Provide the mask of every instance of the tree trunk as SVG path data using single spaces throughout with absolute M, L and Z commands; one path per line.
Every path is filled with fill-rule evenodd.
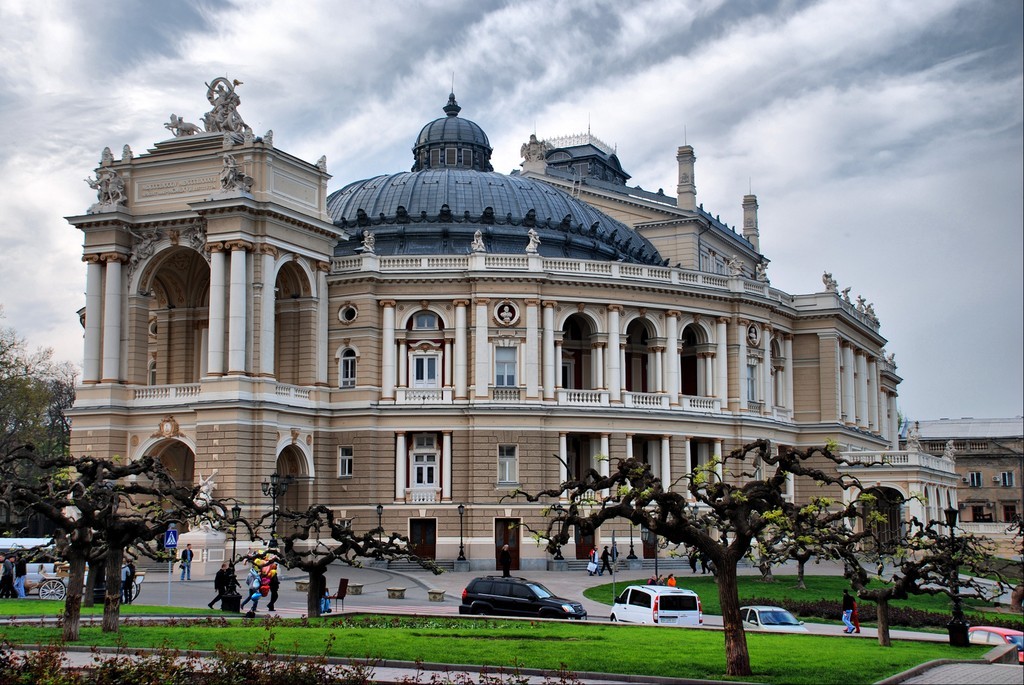
M 114 545 L 110 545 L 106 553 L 105 570 L 105 590 L 102 632 L 117 632 L 119 624 L 119 610 L 121 598 L 121 569 L 123 562 L 124 550 Z
M 738 594 L 737 565 L 734 559 L 727 557 L 714 560 L 719 568 L 717 579 L 724 631 L 726 652 L 726 676 L 747 676 L 751 675 L 749 654 L 739 609 L 740 605 Z
M 766 560 L 761 560 L 759 564 L 759 569 L 762 575 L 761 582 L 767 583 L 771 583 L 775 581 L 772 571 L 772 567 L 770 562 Z
M 67 557 L 69 565 L 69 575 L 67 581 L 67 590 L 63 621 L 63 641 L 68 642 L 74 642 L 79 640 L 80 634 L 80 620 L 86 561 L 84 554 L 78 554 L 69 550 Z
M 82 606 L 87 607 L 93 607 L 95 604 L 95 594 L 94 590 L 101 574 L 94 572 L 97 565 L 95 561 L 89 561 L 88 566 L 89 573 L 85 579 L 83 591 Z
M 879 645 L 885 647 L 892 647 L 890 632 L 889 613 L 889 603 L 887 597 L 879 597 L 876 599 L 877 605 L 876 613 L 877 617 L 877 629 Z
M 307 594 L 307 614 L 309 618 L 320 617 L 320 603 L 325 591 L 326 585 L 325 573 L 326 569 L 321 567 L 316 567 L 309 570 L 309 582 Z
M 806 590 L 805 579 L 805 567 L 807 560 L 806 558 L 798 558 L 798 578 L 796 587 L 802 590 Z

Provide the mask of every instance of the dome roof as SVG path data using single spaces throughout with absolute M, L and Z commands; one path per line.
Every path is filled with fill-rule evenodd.
M 457 103 L 453 92 L 443 110 L 446 115 L 427 124 L 421 130 L 413 148 L 414 160 L 413 171 L 442 166 L 471 168 L 483 171 L 493 171 L 490 161 L 492 150 L 487 136 L 480 126 L 472 121 L 458 117 L 461 108 Z
M 445 109 L 447 116 L 424 126 L 413 149 L 416 160 L 412 171 L 379 176 L 350 184 L 328 196 L 327 209 L 335 224 L 355 235 L 368 230 L 374 235 L 374 250 L 378 255 L 470 254 L 476 231 L 480 231 L 487 253 L 523 255 L 529 242 L 528 232 L 534 229 L 540 241 L 538 252 L 543 256 L 663 265 L 664 261 L 655 248 L 645 237 L 586 203 L 546 183 L 529 178 L 492 172 L 489 161 L 491 150 L 486 134 L 475 123 L 458 117 L 459 108 L 452 94 Z M 359 239 L 339 242 L 335 256 L 353 255 L 361 249 Z

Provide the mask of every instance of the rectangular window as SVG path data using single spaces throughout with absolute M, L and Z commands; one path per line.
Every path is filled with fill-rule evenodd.
M 339 379 L 339 387 L 344 388 L 350 388 L 355 387 L 356 373 L 356 358 L 353 350 L 346 350 L 342 355 L 340 364 Z
M 1015 480 L 1014 476 L 1014 472 L 1010 471 L 1005 471 L 1000 474 L 1001 483 L 1002 487 L 1014 487 Z
M 353 448 L 350 446 L 343 446 L 338 448 L 338 478 L 351 478 L 353 474 Z
M 990 519 L 990 515 L 986 514 L 984 505 L 974 505 L 971 507 L 972 511 L 972 522 L 984 522 Z
M 445 164 L 448 166 L 457 166 L 457 156 L 458 150 L 454 148 L 448 148 L 444 151 L 446 152 L 446 157 Z
M 436 482 L 436 474 L 437 458 L 436 454 L 415 454 L 413 461 L 414 482 L 415 486 L 433 486 Z
M 498 484 L 512 484 L 518 482 L 517 465 L 517 445 L 498 445 Z
M 435 355 L 425 355 L 413 357 L 413 369 L 414 373 L 413 382 L 413 387 L 418 388 L 434 388 L 438 387 L 438 364 L 439 358 Z
M 431 168 L 439 168 L 441 165 L 441 152 L 438 148 L 431 151 L 430 156 L 430 162 Z
M 1016 505 L 1003 505 L 1003 522 L 1016 522 L 1018 519 L 1018 513 Z
M 982 472 L 969 472 L 969 487 L 975 488 L 982 487 Z
M 757 384 L 756 380 L 757 370 L 757 366 L 752 364 L 748 364 L 747 371 L 747 397 L 748 401 L 757 401 L 757 396 L 756 392 Z
M 501 387 L 512 387 L 516 386 L 517 365 L 517 348 L 511 347 L 500 347 L 495 349 L 495 366 L 496 372 L 495 385 Z
M 472 167 L 472 150 L 462 150 L 462 166 L 467 167 Z

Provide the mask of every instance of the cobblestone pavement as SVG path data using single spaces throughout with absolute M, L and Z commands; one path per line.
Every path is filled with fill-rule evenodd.
M 1024 680 L 1024 668 L 1017 664 L 990 664 L 958 663 L 938 666 L 930 669 L 921 674 L 902 681 L 903 685 L 965 685 L 969 684 L 990 685 L 1020 685 Z

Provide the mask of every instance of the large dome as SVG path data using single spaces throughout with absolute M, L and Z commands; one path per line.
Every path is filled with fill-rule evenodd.
M 490 171 L 490 147 L 486 134 L 474 123 L 457 117 L 459 109 L 452 94 L 445 109 L 447 116 L 422 128 L 414 152 L 416 160 L 412 171 L 386 175 L 351 183 L 328 197 L 327 208 L 335 224 L 355 235 L 368 229 L 375 237 L 375 252 L 380 255 L 469 254 L 476 231 L 480 230 L 487 253 L 524 254 L 532 228 L 540 238 L 539 253 L 544 256 L 663 265 L 664 261 L 649 241 L 620 222 L 564 192 L 541 181 Z M 360 240 L 341 241 L 336 249 L 337 257 L 358 253 Z M 458 150 L 447 157 L 446 150 Z

